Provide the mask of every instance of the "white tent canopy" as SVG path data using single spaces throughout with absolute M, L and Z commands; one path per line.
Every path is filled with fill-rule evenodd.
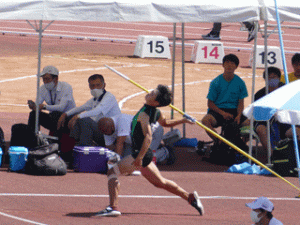
M 106 0 L 83 0 L 79 1 L 71 0 L 7 0 L 1 2 L 0 9 L 0 19 L 11 20 L 33 20 L 88 21 L 98 21 L 115 22 L 138 21 L 167 22 L 229 22 L 250 21 L 259 20 L 259 13 L 260 5 L 257 0 L 248 2 L 242 1 L 237 1 L 211 0 L 206 2 L 197 0 L 188 0 L 178 3 L 168 0 L 159 0 L 152 1 L 146 0 L 142 1 L 138 0 L 119 0 L 114 2 Z
M 226 1 L 222 0 L 210 0 L 206 2 L 197 0 L 186 0 L 179 3 L 168 0 L 158 0 L 152 1 L 146 0 L 142 1 L 138 0 L 120 0 L 116 1 L 100 0 L 83 0 L 79 1 L 73 0 L 2 0 L 0 7 L 0 19 L 11 20 L 49 20 L 72 21 L 101 21 L 112 22 L 141 21 L 164 22 L 236 22 L 266 20 L 276 20 L 275 5 L 273 0 L 260 0 L 240 1 L 230 0 Z M 278 0 L 277 3 L 281 21 L 300 21 L 300 4 L 292 0 Z
M 296 1 L 292 0 L 277 0 L 278 12 L 279 12 L 280 20 L 283 21 L 300 21 L 300 3 Z M 259 0 L 260 4 L 260 20 L 271 20 L 276 21 L 276 12 L 274 0 Z

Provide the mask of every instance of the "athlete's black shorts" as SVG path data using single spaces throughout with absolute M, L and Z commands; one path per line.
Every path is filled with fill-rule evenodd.
M 149 148 L 145 155 L 142 162 L 142 167 L 146 167 L 152 162 L 153 156 L 153 151 L 150 149 Z M 138 156 L 139 152 L 138 150 L 133 150 L 132 155 L 132 156 L 135 160 L 137 156 Z

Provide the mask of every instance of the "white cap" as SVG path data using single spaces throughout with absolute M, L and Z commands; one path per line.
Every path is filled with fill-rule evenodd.
M 44 67 L 42 71 L 40 76 L 44 76 L 45 74 L 56 75 L 58 76 L 59 74 L 59 70 L 55 67 L 50 65 L 45 67 Z
M 264 197 L 260 197 L 258 198 L 254 201 L 250 203 L 247 203 L 246 206 L 252 209 L 263 209 L 269 212 L 272 212 L 274 208 L 274 205 L 273 204 L 268 198 Z

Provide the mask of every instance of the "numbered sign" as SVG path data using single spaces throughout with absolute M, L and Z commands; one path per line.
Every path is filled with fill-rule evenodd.
M 140 35 L 137 40 L 134 52 L 134 56 L 137 56 L 143 58 L 147 57 L 154 58 L 166 58 L 170 59 L 171 57 L 169 45 L 169 41 L 167 37 L 159 36 L 152 36 Z
M 267 57 L 268 66 L 272 66 L 277 67 L 281 69 L 283 69 L 281 53 L 280 48 L 276 46 L 268 46 L 268 50 Z M 265 68 L 265 51 L 264 46 L 259 45 L 257 46 L 256 57 L 256 67 L 259 68 Z M 254 47 L 250 56 L 249 65 L 251 68 L 253 65 L 253 57 Z
M 196 63 L 215 63 L 222 64 L 222 60 L 224 56 L 224 52 L 223 43 L 218 41 L 195 41 L 194 46 L 192 51 L 191 60 Z

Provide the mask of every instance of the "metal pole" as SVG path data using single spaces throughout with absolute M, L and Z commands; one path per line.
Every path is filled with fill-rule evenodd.
M 264 55 L 265 73 L 265 77 L 266 95 L 267 95 L 269 91 L 268 88 L 268 69 L 267 71 L 268 65 L 268 42 L 267 37 L 268 39 L 267 32 L 267 24 L 268 20 L 265 20 L 264 23 Z M 271 151 L 270 134 L 270 121 L 267 121 L 267 150 L 268 160 L 267 165 L 271 166 L 270 154 L 271 156 Z
M 39 36 L 38 54 L 37 77 L 37 90 L 36 103 L 35 101 L 36 107 L 36 111 L 35 134 L 37 135 L 39 131 L 39 105 L 38 105 L 40 93 L 40 76 L 41 58 L 42 40 L 42 36 L 43 30 L 42 26 L 43 22 L 41 19 L 39 22 L 39 30 L 38 28 Z
M 184 113 L 185 111 L 185 42 L 184 38 L 185 40 L 184 33 L 184 23 L 182 23 L 182 109 Z M 187 137 L 186 136 L 186 127 L 184 123 L 183 125 L 183 138 Z
M 174 23 L 173 26 L 173 44 L 172 61 L 172 105 L 174 105 L 174 100 L 175 84 L 175 65 L 176 53 L 175 55 L 176 51 L 176 23 Z M 174 109 L 171 109 L 171 119 L 175 118 L 174 117 Z
M 251 99 L 251 103 L 255 102 L 254 101 L 255 84 L 256 68 L 256 62 L 257 44 L 257 40 L 258 26 L 258 22 L 256 21 L 254 22 L 255 30 L 255 35 L 254 44 L 253 57 L 252 68 L 253 72 L 252 85 Z M 249 149 L 250 156 L 252 156 L 252 152 L 253 146 L 252 144 L 253 140 L 253 131 L 254 133 L 253 126 L 254 121 L 253 117 L 251 117 L 250 122 L 250 133 L 249 140 L 250 144 Z M 249 159 L 249 163 L 251 163 L 251 159 Z

